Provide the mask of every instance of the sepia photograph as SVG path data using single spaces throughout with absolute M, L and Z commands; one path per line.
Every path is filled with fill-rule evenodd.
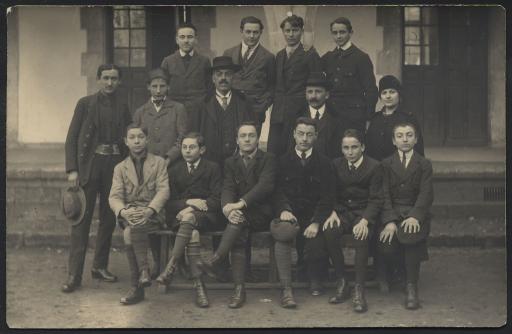
M 506 156 L 506 9 L 498 5 L 400 5 L 112 5 L 106 6 L 20 5 L 7 8 L 5 232 L 5 324 L 10 329 L 293 328 L 497 328 L 507 325 Z

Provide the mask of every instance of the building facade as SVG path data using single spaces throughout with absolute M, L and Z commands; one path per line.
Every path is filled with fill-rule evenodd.
M 292 12 L 305 18 L 304 45 L 314 45 L 320 55 L 335 47 L 329 32 L 329 23 L 338 16 L 345 16 L 351 19 L 354 30 L 352 41 L 371 56 L 377 80 L 389 73 L 401 78 L 404 88 L 404 103 L 418 118 L 422 125 L 427 146 L 505 146 L 506 130 L 505 120 L 506 108 L 505 88 L 506 76 L 505 9 L 498 6 L 239 6 L 179 6 L 48 7 L 24 6 L 10 9 L 8 14 L 7 141 L 8 148 L 23 145 L 61 145 L 64 141 L 76 102 L 81 97 L 96 91 L 96 71 L 98 64 L 112 61 L 123 68 L 122 88 L 130 102 L 133 111 L 148 98 L 145 82 L 146 71 L 159 66 L 163 58 L 176 50 L 175 38 L 176 26 L 183 21 L 191 22 L 198 27 L 198 51 L 211 58 L 221 55 L 224 50 L 240 42 L 240 18 L 250 15 L 259 17 L 265 26 L 261 40 L 265 47 L 275 53 L 285 45 L 279 25 L 288 13 Z

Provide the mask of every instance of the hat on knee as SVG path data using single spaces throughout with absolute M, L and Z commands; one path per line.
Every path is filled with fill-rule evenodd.
M 298 223 L 289 221 L 283 221 L 278 218 L 271 220 L 270 226 L 270 230 L 271 234 L 276 241 L 287 242 L 294 240 L 300 228 Z
M 408 245 L 415 244 L 425 239 L 429 233 L 430 229 L 430 224 L 426 222 L 420 224 L 420 228 L 419 232 L 413 233 L 411 233 L 405 232 L 404 227 L 402 227 L 398 225 L 397 227 L 396 236 L 399 242 L 403 244 Z

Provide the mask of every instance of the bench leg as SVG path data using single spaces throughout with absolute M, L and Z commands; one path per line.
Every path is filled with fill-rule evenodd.
M 274 242 L 270 242 L 269 255 L 269 281 L 270 283 L 274 283 L 278 281 L 277 269 L 277 265 L 275 259 L 275 251 Z
M 160 268 L 162 272 L 165 268 L 167 264 L 169 253 L 169 239 L 170 237 L 166 235 L 162 235 L 161 238 L 160 260 Z M 166 293 L 168 290 L 168 285 L 158 284 L 158 291 L 161 293 Z

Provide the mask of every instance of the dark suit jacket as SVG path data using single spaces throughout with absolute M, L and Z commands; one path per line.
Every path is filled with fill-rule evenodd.
M 350 171 L 347 159 L 343 157 L 338 158 L 333 161 L 334 168 L 336 173 L 336 200 L 335 209 L 339 216 L 348 223 L 352 225 L 358 223 L 357 219 L 364 218 L 371 224 L 375 224 L 377 220 L 383 204 L 382 185 L 382 168 L 379 162 L 365 155 L 361 164 L 354 172 Z
M 220 121 L 217 116 L 216 108 L 220 106 L 215 96 L 211 94 L 201 105 L 198 109 L 198 112 L 195 116 L 195 131 L 199 131 L 204 136 L 207 150 L 204 156 L 207 159 L 218 163 L 222 166 L 224 159 L 222 147 L 222 127 Z M 253 120 L 253 116 L 249 105 L 246 99 L 241 95 L 232 90 L 232 96 L 228 107 L 225 112 L 231 113 L 233 117 L 234 133 L 239 125 L 243 122 Z M 232 145 L 236 150 L 236 136 L 232 140 Z
M 341 148 L 341 139 L 345 128 L 342 120 L 334 116 L 332 109 L 329 105 L 327 105 L 323 116 L 319 121 L 317 125 L 318 136 L 314 146 L 318 152 L 332 159 L 342 155 Z M 307 103 L 299 115 L 299 117 L 306 117 L 310 118 L 311 116 Z M 289 139 L 290 143 L 288 147 L 292 148 L 296 145 L 293 136 L 293 130 Z
M 242 69 L 236 72 L 233 78 L 233 89 L 239 90 L 242 93 L 249 99 L 253 113 L 259 113 L 265 112 L 269 106 L 273 103 L 273 99 L 275 82 L 275 59 L 273 54 L 271 53 L 260 44 L 248 60 L 246 64 L 242 64 L 241 53 L 241 44 L 240 44 L 224 51 L 224 56 L 230 56 L 235 64 L 242 65 Z
M 150 99 L 136 111 L 133 118 L 135 123 L 146 127 L 148 131 L 148 152 L 164 157 L 169 157 L 172 162 L 178 159 L 181 155 L 181 140 L 187 132 L 187 115 L 182 104 L 172 100 L 167 98 L 158 113 Z
M 415 116 L 411 113 L 405 111 L 399 106 L 392 115 L 383 115 L 383 109 L 374 113 L 371 117 L 368 129 L 367 128 L 365 139 L 366 154 L 375 159 L 381 161 L 391 155 L 397 150 L 392 141 L 393 129 L 395 125 L 401 122 L 408 122 L 413 124 L 416 128 L 418 140 L 414 148 L 416 152 L 417 152 L 424 156 L 424 146 L 421 128 Z
M 247 209 L 253 211 L 260 211 L 265 212 L 268 216 L 272 216 L 271 197 L 274 190 L 276 178 L 276 160 L 273 154 L 264 152 L 259 149 L 247 168 L 245 166 L 242 158 L 238 153 L 225 160 L 223 189 L 221 196 L 221 206 L 223 207 L 228 203 L 238 202 L 240 199 L 244 199 L 247 204 Z
M 168 205 L 177 211 L 169 214 L 174 215 L 178 212 L 188 206 L 184 203 L 189 199 L 196 198 L 207 200 L 208 212 L 220 212 L 220 196 L 222 188 L 222 179 L 220 167 L 217 163 L 209 161 L 206 159 L 202 158 L 198 166 L 193 175 L 189 173 L 187 164 L 184 160 L 180 160 L 169 169 L 170 187 L 171 193 Z
M 66 139 L 65 148 L 65 158 L 66 172 L 77 171 L 79 176 L 79 182 L 82 187 L 88 182 L 96 147 L 99 143 L 99 138 L 98 129 L 100 120 L 98 109 L 98 100 L 100 92 L 79 99 L 75 108 Z M 117 140 L 123 157 L 127 155 L 128 151 L 124 143 L 123 136 L 127 125 L 131 123 L 131 115 L 128 108 L 128 104 L 124 101 L 118 93 L 116 93 L 116 108 L 113 112 L 117 114 L 116 118 L 119 136 Z
M 329 102 L 334 106 L 337 113 L 345 115 L 353 119 L 366 121 L 375 110 L 375 106 L 378 98 L 378 91 L 373 70 L 373 65 L 368 55 L 352 43 L 352 46 L 340 55 L 336 50 L 328 52 L 322 56 L 322 65 L 332 86 Z
M 306 82 L 311 72 L 321 71 L 320 57 L 314 47 L 306 51 L 301 43 L 287 60 L 286 49 L 279 51 L 276 56 L 276 81 L 274 102 L 272 110 L 271 119 L 271 123 L 289 123 L 294 121 L 306 102 L 305 93 Z
M 422 224 L 428 221 L 428 214 L 433 201 L 433 193 L 432 176 L 433 172 L 431 162 L 416 152 L 415 151 L 408 165 L 406 170 L 403 169 L 398 152 L 397 152 L 382 161 L 384 176 L 383 180 L 384 208 L 382 214 L 382 223 L 385 224 L 393 221 L 398 222 L 408 217 L 414 217 Z
M 301 221 L 305 220 L 309 223 L 316 223 L 323 224 L 332 212 L 333 208 L 335 192 L 335 180 L 334 171 L 329 159 L 314 149 L 305 166 L 302 166 L 301 161 L 294 149 L 289 151 L 279 158 L 278 183 L 274 198 L 274 205 L 278 216 L 283 210 L 287 210 L 291 212 Z
M 178 49 L 176 52 L 164 58 L 162 62 L 161 67 L 168 73 L 170 81 L 169 86 L 169 91 L 168 95 L 174 100 L 184 103 L 199 98 L 203 98 L 207 95 L 208 91 L 212 89 L 213 85 L 211 74 L 211 67 L 210 60 L 206 57 L 199 54 L 194 49 L 194 54 L 191 59 L 187 70 Z

